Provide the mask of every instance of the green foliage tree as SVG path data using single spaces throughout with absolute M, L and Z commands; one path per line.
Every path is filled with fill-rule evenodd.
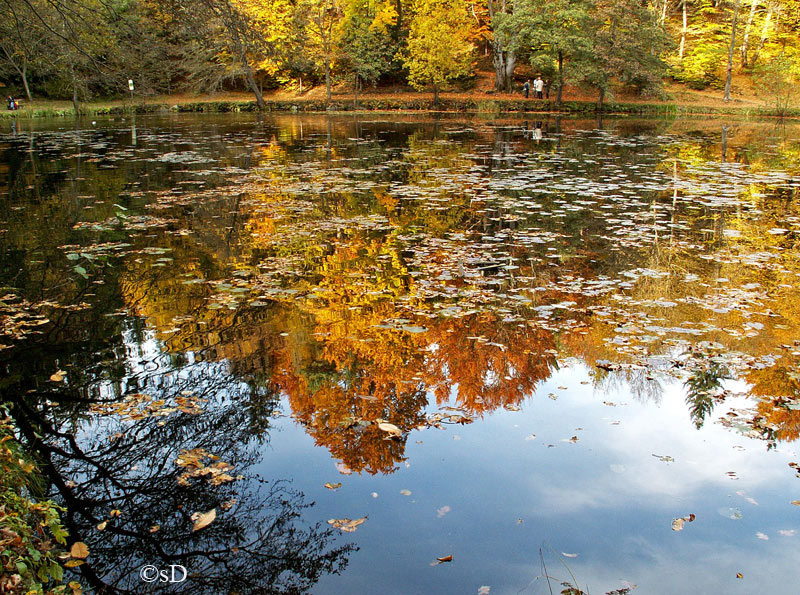
M 344 4 L 344 15 L 341 25 L 339 41 L 343 65 L 353 78 L 354 94 L 354 103 L 357 104 L 359 88 L 362 82 L 375 83 L 381 75 L 387 71 L 391 64 L 393 46 L 389 29 L 396 21 L 396 12 L 391 4 L 383 5 L 376 11 L 371 0 L 350 0 Z
M 598 107 L 601 107 L 613 79 L 640 92 L 658 90 L 662 84 L 662 77 L 666 71 L 666 65 L 661 58 L 669 43 L 667 35 L 657 16 L 650 8 L 643 6 L 636 0 L 597 0 L 592 10 L 592 50 L 578 65 L 584 81 L 598 90 Z
M 557 105 L 561 105 L 564 86 L 569 79 L 568 68 L 570 63 L 577 65 L 590 59 L 592 54 L 592 27 L 591 2 L 587 0 L 520 0 L 515 8 L 515 18 L 521 40 L 531 52 L 531 65 L 547 77 L 555 78 L 556 98 Z
M 419 90 L 429 87 L 433 87 L 435 104 L 439 102 L 439 93 L 441 86 L 453 79 L 470 74 L 473 66 L 473 46 L 470 40 L 470 31 L 471 23 L 464 0 L 415 0 L 413 18 L 410 29 L 407 49 L 404 55 L 404 63 L 409 73 L 408 78 L 410 85 Z

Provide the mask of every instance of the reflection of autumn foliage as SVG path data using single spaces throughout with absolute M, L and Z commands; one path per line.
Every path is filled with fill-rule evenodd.
M 758 414 L 766 419 L 766 425 L 774 431 L 774 438 L 780 441 L 791 442 L 797 440 L 800 436 L 800 410 L 796 410 L 788 409 L 786 403 L 780 399 L 760 401 L 757 408 Z
M 789 408 L 800 394 L 800 384 L 797 373 L 793 371 L 795 366 L 782 365 L 760 370 L 752 370 L 747 376 L 747 380 L 753 384 L 751 393 L 762 397 L 757 408 L 758 415 L 762 417 L 764 421 L 759 420 L 759 425 L 765 426 L 772 431 L 775 440 L 790 442 L 800 438 L 800 410 Z M 785 362 L 789 364 L 794 362 Z

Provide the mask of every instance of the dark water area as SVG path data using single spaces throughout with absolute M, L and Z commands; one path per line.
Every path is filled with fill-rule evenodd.
M 65 507 L 64 525 L 91 553 L 73 575 L 90 593 L 551 593 L 570 583 L 589 593 L 788 593 L 798 579 L 800 496 L 796 446 L 800 427 L 800 124 L 774 121 L 490 118 L 425 115 L 172 115 L 164 117 L 16 123 L 0 133 L 0 388 L 25 446 L 36 456 L 45 479 L 43 493 Z M 181 582 L 152 581 L 150 571 L 185 567 Z

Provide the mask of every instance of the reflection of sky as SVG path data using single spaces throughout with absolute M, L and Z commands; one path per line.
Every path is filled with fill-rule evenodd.
M 640 593 L 730 592 L 735 593 L 781 592 L 796 581 L 796 558 L 800 541 L 800 511 L 789 503 L 798 496 L 797 480 L 787 463 L 796 456 L 790 447 L 767 453 L 764 442 L 748 439 L 709 420 L 700 431 L 693 428 L 680 384 L 666 386 L 660 404 L 639 402 L 622 388 L 610 393 L 594 393 L 586 369 L 579 365 L 558 371 L 519 412 L 498 411 L 471 425 L 411 433 L 407 446 L 408 463 L 391 476 L 340 476 L 327 452 L 313 447 L 312 440 L 285 417 L 280 424 L 282 431 L 274 432 L 260 471 L 267 477 L 288 477 L 318 505 L 312 511 L 317 519 L 370 516 L 350 538 L 360 546 L 343 577 L 323 577 L 316 593 L 476 593 L 480 586 L 489 585 L 492 593 L 548 593 L 540 574 L 539 547 L 543 548 L 550 575 L 566 581 L 570 576 L 549 548 L 578 556 L 563 558 L 583 587 L 596 594 L 623 587 L 622 579 L 638 585 Z M 694 513 L 698 518 L 679 532 L 671 531 L 671 520 Z M 454 555 L 453 563 L 429 566 L 436 556 Z M 716 417 L 745 402 L 729 401 L 715 412 Z M 327 481 L 344 483 L 336 493 L 322 487 Z M 740 521 L 722 516 L 732 508 L 742 511 Z M 674 462 L 665 462 L 653 455 L 673 457 Z M 794 536 L 781 535 L 780 531 L 798 531 Z

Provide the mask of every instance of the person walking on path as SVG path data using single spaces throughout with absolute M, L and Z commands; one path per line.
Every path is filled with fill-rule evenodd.
M 529 98 L 530 88 L 531 88 L 530 81 L 528 80 L 527 79 L 523 86 L 523 90 L 525 98 Z
M 541 77 L 542 76 L 537 76 L 534 82 L 534 90 L 536 94 L 535 97 L 542 100 L 543 96 L 544 82 Z

